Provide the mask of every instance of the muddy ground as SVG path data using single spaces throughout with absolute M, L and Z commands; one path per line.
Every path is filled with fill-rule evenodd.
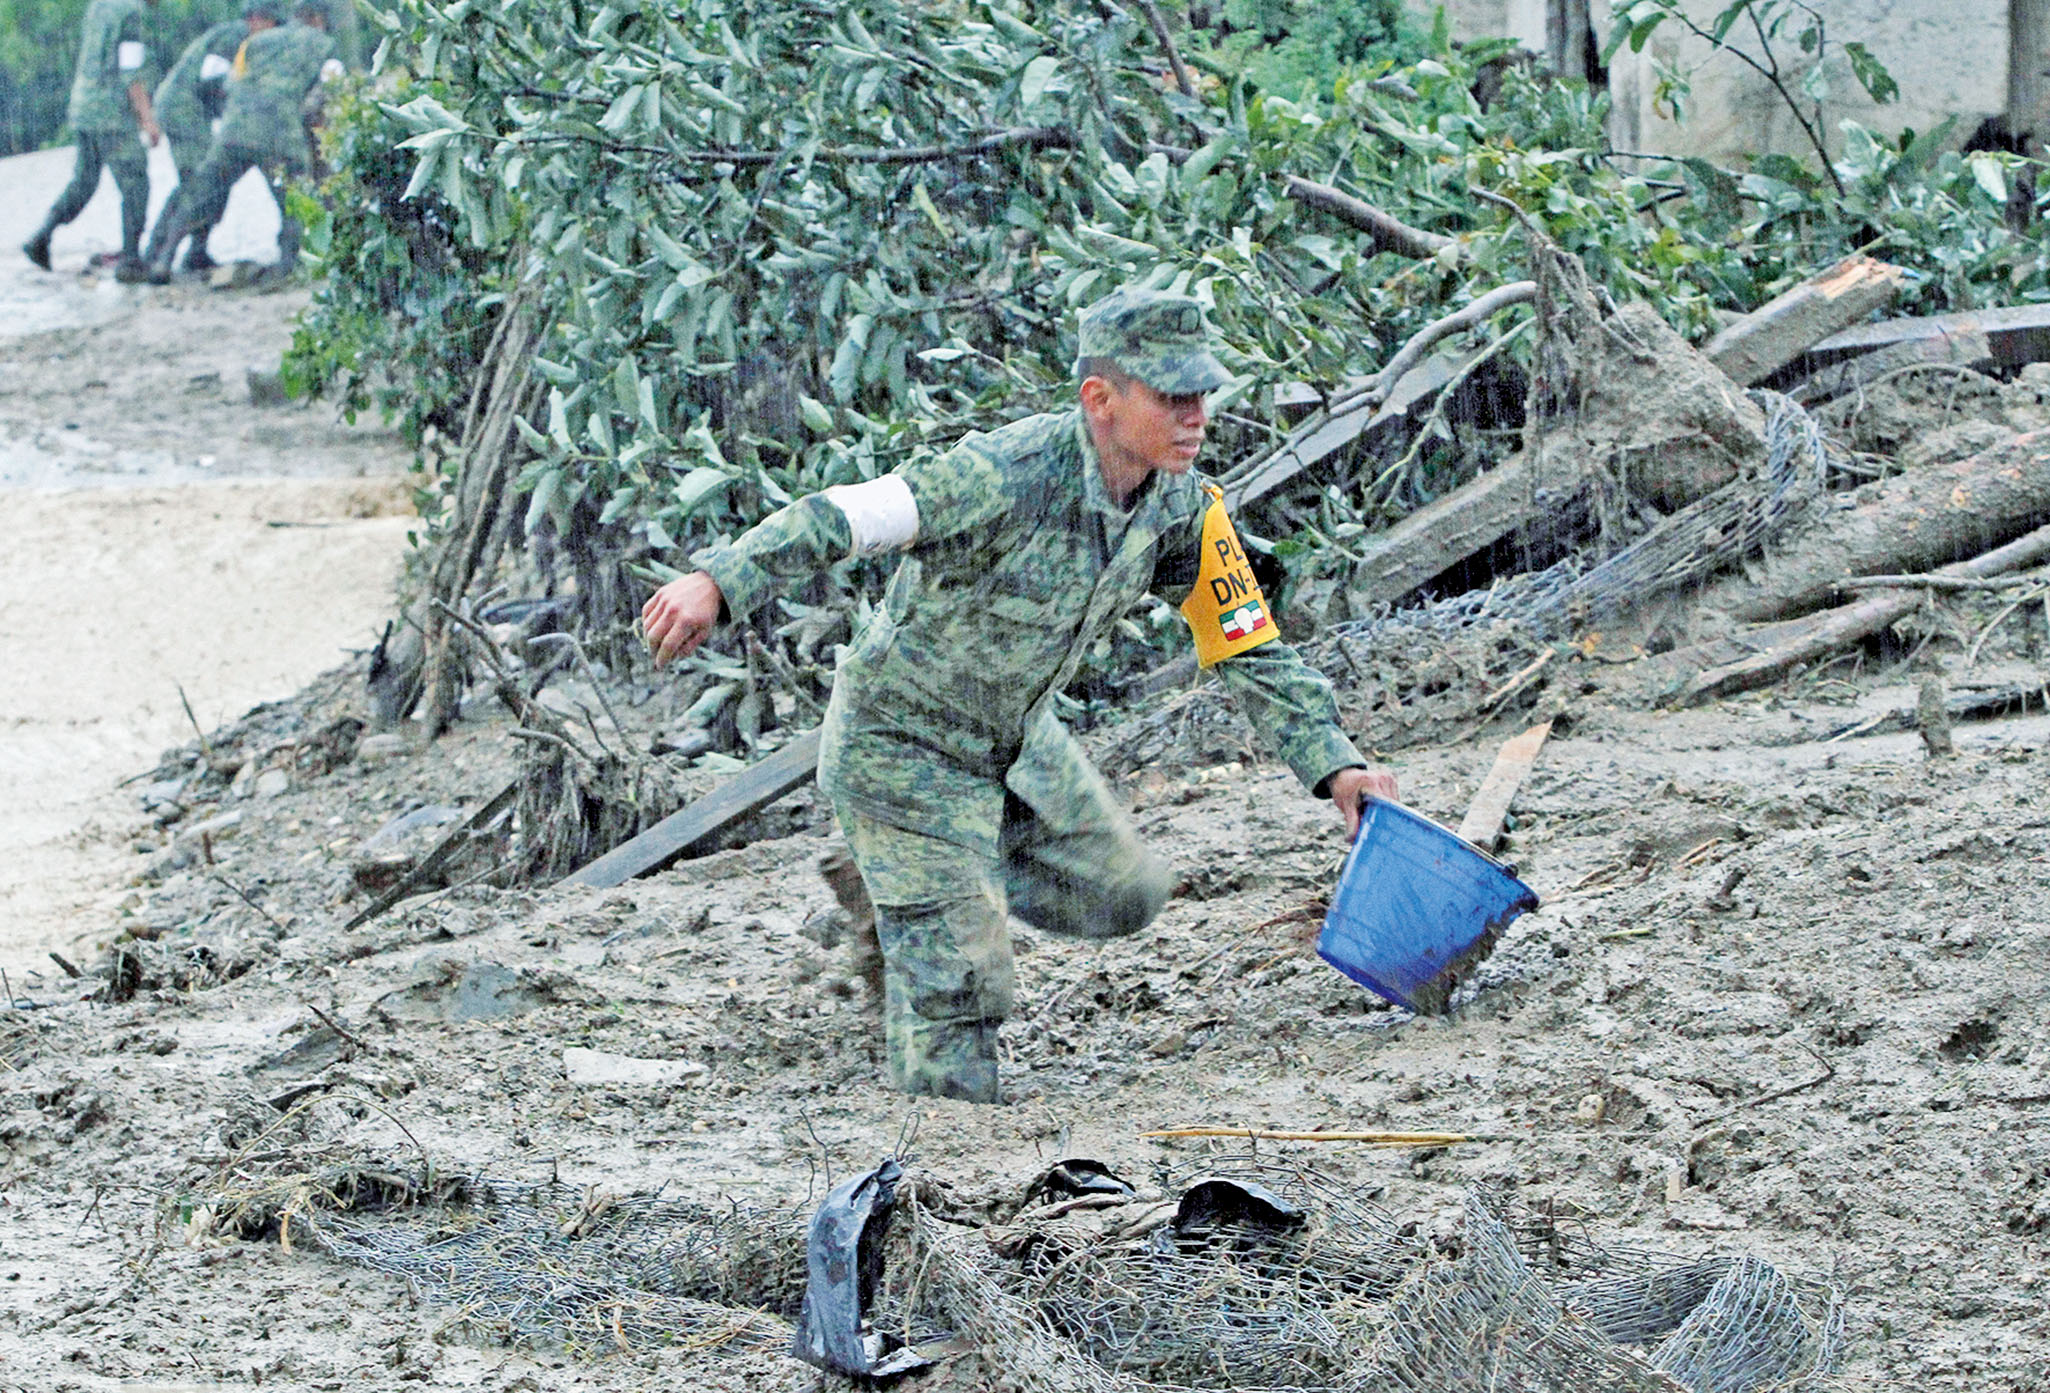
M 589 1187 L 798 1205 L 911 1136 L 917 1165 L 970 1191 L 1021 1185 L 1058 1155 L 1091 1155 L 1134 1177 L 1214 1143 L 1145 1141 L 1143 1129 L 1181 1124 L 1461 1130 L 1501 1139 L 1411 1154 L 1279 1143 L 1428 1231 L 1447 1230 L 1468 1184 L 1500 1186 L 1608 1241 L 1685 1253 L 1742 1252 L 1839 1279 L 1848 1291 L 1850 1387 L 2034 1391 L 2050 1358 L 2050 1023 L 2043 965 L 2050 960 L 2050 719 L 2035 714 L 1962 725 L 1949 758 L 1874 717 L 1913 707 L 1924 676 L 1943 673 L 1953 690 L 2045 681 L 2043 624 L 2013 617 L 1969 670 L 1962 654 L 1999 599 L 1946 600 L 1949 623 L 1913 652 L 1877 648 L 1763 694 L 1672 714 L 1629 701 L 1569 660 L 1550 690 L 1563 717 L 1518 800 L 1509 852 L 1545 904 L 1514 926 L 1455 1015 L 1430 1021 L 1384 1005 L 1316 960 L 1310 940 L 1344 848 L 1336 820 L 1270 763 L 1167 760 L 1124 781 L 1141 829 L 1179 871 L 1178 893 L 1155 925 L 1125 941 L 1081 945 L 1018 928 L 1019 1010 L 1002 1034 L 1012 1100 L 1001 1108 L 903 1099 L 884 1086 L 876 1033 L 815 865 L 831 831 L 809 792 L 757 819 L 749 842 L 613 891 L 442 887 L 352 929 L 380 860 L 415 855 L 511 777 L 518 745 L 488 699 L 429 749 L 407 732 L 366 739 L 360 658 L 150 764 L 102 815 L 92 893 L 65 911 L 77 980 L 50 965 L 10 975 L 0 1022 L 0 1389 L 809 1389 L 843 1386 L 785 1358 L 660 1348 L 588 1357 L 492 1344 L 398 1281 L 228 1222 L 253 1182 L 333 1159 Z M 1389 754 L 1413 807 L 1456 822 L 1518 718 Z M 632 745 L 677 733 L 673 689 L 628 678 L 610 690 Z M 571 1047 L 672 1064 L 676 1083 L 571 1084 L 563 1058 Z M 962 1363 L 941 1386 L 996 1387 L 986 1366 Z M 56 398 L 14 390 L 7 408 L 26 421 Z M 35 339 L 58 361 L 93 340 Z
M 1130 940 L 1086 946 L 1019 929 L 1020 1010 L 1003 1037 L 1014 1101 L 1002 1107 L 907 1101 L 886 1089 L 863 996 L 819 940 L 833 904 L 813 865 L 829 841 L 823 811 L 802 797 L 755 829 L 767 838 L 611 891 L 457 889 L 419 898 L 354 931 L 340 925 L 366 902 L 351 873 L 396 814 L 477 806 L 515 759 L 503 720 L 475 718 L 430 750 L 396 753 L 379 741 L 328 773 L 307 775 L 311 737 L 362 706 L 350 669 L 216 739 L 215 760 L 254 759 L 235 795 L 216 773 L 177 789 L 182 751 L 135 825 L 143 884 L 103 929 L 126 942 L 131 1000 L 97 977 L 17 982 L 0 1085 L 5 1260 L 0 1355 L 20 1387 L 101 1389 L 184 1376 L 238 1387 L 818 1387 L 816 1373 L 766 1356 L 735 1366 L 668 1351 L 580 1360 L 475 1344 L 395 1280 L 266 1241 L 232 1242 L 191 1216 L 233 1190 L 266 1099 L 321 1100 L 270 1146 L 570 1184 L 801 1203 L 826 1164 L 842 1175 L 887 1153 L 915 1118 L 918 1164 L 969 1187 L 1022 1182 L 1060 1152 L 1092 1155 L 1135 1175 L 1197 1143 L 1145 1142 L 1141 1129 L 1190 1123 L 1454 1129 L 1508 1138 L 1408 1156 L 1286 1144 L 1424 1225 L 1442 1223 L 1466 1183 L 1504 1184 L 1605 1238 L 1682 1252 L 1739 1251 L 1840 1278 L 1850 1292 L 1853 1387 L 2039 1388 L 2050 1199 L 2045 961 L 2050 818 L 2042 796 L 2050 722 L 2034 716 L 1961 727 L 1955 756 L 1932 761 L 1914 732 L 1827 738 L 1916 697 L 1897 667 L 1670 716 L 1590 702 L 1571 709 L 1521 796 L 1511 852 L 1547 903 L 1513 928 L 1463 1010 L 1431 1021 L 1384 1006 L 1314 959 L 1307 938 L 1342 851 L 1336 821 L 1270 765 L 1150 770 L 1131 786 L 1141 827 L 1182 873 L 1182 888 L 1156 925 Z M 1393 760 L 1415 807 L 1455 820 L 1489 764 L 1500 730 Z M 571 1086 L 563 1068 L 569 1046 L 689 1065 L 676 1086 Z M 623 718 L 642 740 L 665 726 L 663 698 L 646 688 Z M 2012 652 L 1974 681 L 2040 680 L 2041 665 Z M 216 819 L 204 846 L 178 828 Z
M 179 689 L 206 727 L 236 718 L 255 701 L 284 696 L 375 638 L 388 613 L 411 510 L 402 442 L 375 422 L 342 423 L 324 406 L 283 401 L 268 390 L 307 292 L 215 293 L 187 281 L 163 289 L 120 285 L 87 267 L 89 256 L 118 247 L 118 211 L 111 180 L 54 242 L 55 274 L 37 270 L 17 251 L 70 173 L 70 151 L 51 150 L 0 161 L 0 416 L 0 495 L 9 523 L 0 561 L 0 840 L 0 968 L 49 967 L 46 950 L 88 951 L 72 940 L 101 914 L 128 868 L 124 822 L 132 804 L 114 788 L 191 730 Z M 259 179 L 238 185 L 212 246 L 220 257 L 271 257 L 277 216 Z M 151 169 L 158 200 L 175 178 L 161 148 Z

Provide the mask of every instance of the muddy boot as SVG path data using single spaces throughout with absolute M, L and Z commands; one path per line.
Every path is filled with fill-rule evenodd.
M 870 1007 L 880 1006 L 884 994 L 884 962 L 878 938 L 874 908 L 865 885 L 849 851 L 842 845 L 822 855 L 818 869 L 848 920 L 850 928 L 850 971 L 866 985 Z
M 125 258 L 116 264 L 115 273 L 116 281 L 125 284 L 153 283 L 152 267 L 139 258 Z
M 183 262 L 183 269 L 189 272 L 202 274 L 214 270 L 219 264 L 210 255 L 195 235 Z
M 22 245 L 22 251 L 31 262 L 43 271 L 51 271 L 51 233 L 48 227 L 40 230 L 28 241 Z

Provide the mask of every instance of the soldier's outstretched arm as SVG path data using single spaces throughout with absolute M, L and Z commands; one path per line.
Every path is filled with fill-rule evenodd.
M 912 462 L 893 473 L 855 484 L 833 486 L 777 509 L 730 543 L 698 551 L 690 559 L 697 570 L 663 586 L 643 607 L 643 629 L 659 665 L 692 652 L 721 620 L 746 617 L 780 591 L 844 560 L 908 550 L 921 542 L 950 538 L 988 521 L 1009 506 L 1000 474 L 972 437 L 942 455 Z

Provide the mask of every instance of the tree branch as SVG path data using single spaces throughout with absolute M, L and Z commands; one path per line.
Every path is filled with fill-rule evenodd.
M 1373 237 L 1379 249 L 1396 251 L 1419 259 L 1428 258 L 1455 241 L 1450 237 L 1409 226 L 1367 203 L 1334 187 L 1291 175 L 1286 179 L 1286 190 L 1291 197 L 1327 213 Z
M 1183 96 L 1193 98 L 1197 97 L 1197 91 L 1155 0 L 1137 0 L 1162 47 L 1171 67 L 1179 90 Z

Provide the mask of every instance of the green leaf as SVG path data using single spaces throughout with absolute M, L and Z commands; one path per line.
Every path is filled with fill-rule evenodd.
M 1899 99 L 1901 89 L 1884 64 L 1862 42 L 1846 42 L 1841 45 L 1857 79 L 1868 95 L 1878 105 Z
M 852 316 L 845 325 L 828 373 L 828 388 L 835 401 L 844 404 L 850 401 L 858 385 L 859 373 L 875 322 L 872 315 L 864 313 Z
M 823 436 L 832 434 L 834 430 L 834 421 L 832 413 L 824 404 L 809 396 L 800 394 L 798 399 L 801 418 L 808 429 L 814 433 Z
M 682 516 L 688 516 L 715 494 L 733 482 L 732 478 L 720 469 L 709 466 L 697 466 L 690 470 L 676 486 L 674 497 Z
M 2009 196 L 2005 172 L 2000 156 L 1991 152 L 1975 152 L 1969 156 L 1967 162 L 1974 180 L 1978 186 L 1993 201 L 2004 206 Z
M 1019 98 L 1020 104 L 1028 110 L 1037 105 L 1061 70 L 1061 59 L 1043 55 L 1033 59 L 1027 66 L 1021 79 Z

